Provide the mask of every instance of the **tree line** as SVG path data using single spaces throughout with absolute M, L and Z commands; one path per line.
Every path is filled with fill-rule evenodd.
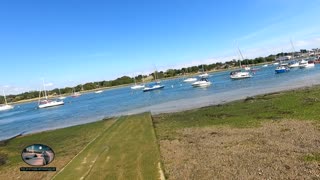
M 157 79 L 169 78 L 174 77 L 201 72 L 202 71 L 209 71 L 239 67 L 241 61 L 241 65 L 250 65 L 262 63 L 270 62 L 274 61 L 276 57 L 283 54 L 278 54 L 276 55 L 271 55 L 267 57 L 259 57 L 254 59 L 234 60 L 228 61 L 224 63 L 220 62 L 209 64 L 205 64 L 197 66 L 186 67 L 179 69 L 169 69 L 165 71 L 157 71 L 148 75 L 139 75 L 134 77 L 123 76 L 114 80 L 106 81 L 89 82 L 84 84 L 80 84 L 74 87 L 67 87 L 58 89 L 58 88 L 48 91 L 48 96 L 53 96 L 61 94 L 70 94 L 74 91 L 92 90 L 100 88 L 105 88 L 123 85 L 131 84 L 135 82 L 139 83 Z M 7 95 L 7 102 L 17 102 L 23 100 L 33 99 L 39 97 L 39 91 L 30 91 L 26 92 L 16 95 Z M 0 96 L 0 104 L 4 104 L 4 100 L 3 96 Z

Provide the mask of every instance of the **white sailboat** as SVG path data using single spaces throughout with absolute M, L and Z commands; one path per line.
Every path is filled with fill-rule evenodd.
M 251 78 L 252 76 L 249 72 L 245 71 L 243 71 L 240 69 L 241 70 L 233 71 L 230 73 L 230 78 L 233 79 L 238 79 Z M 239 48 L 238 49 L 238 50 L 241 56 L 241 57 L 243 61 L 243 57 L 241 52 Z M 250 67 L 247 68 L 246 66 L 245 69 L 246 71 L 249 68 L 250 71 Z M 240 66 L 241 69 L 241 60 L 238 62 L 240 62 L 239 66 Z
M 104 90 L 99 90 L 94 92 L 97 94 L 104 92 L 102 91 Z
M 45 99 L 41 100 L 41 94 L 42 94 L 40 90 L 39 95 L 38 107 L 39 109 L 43 108 L 46 108 L 55 106 L 64 105 L 64 102 L 61 100 L 52 100 L 48 99 L 47 92 L 45 88 L 45 85 L 43 80 L 43 88 L 44 98 Z
M 0 111 L 4 111 L 9 110 L 14 108 L 14 106 L 13 105 L 9 105 L 7 102 L 6 97 L 4 90 L 3 91 L 3 97 L 4 95 L 5 104 L 0 106 Z
M 99 90 L 95 91 L 94 93 L 99 94 L 103 92 L 103 90 Z M 100 88 L 99 83 L 98 85 L 98 89 Z
M 81 96 L 81 93 L 80 92 L 76 92 L 74 86 L 73 89 L 72 97 L 77 97 Z
M 161 81 L 157 81 L 157 72 L 156 74 L 157 70 L 155 73 L 155 82 L 152 86 L 146 87 L 143 88 L 143 92 L 153 91 L 154 90 L 162 89 L 166 86 L 162 85 L 161 86 Z
M 136 82 L 136 78 L 135 77 L 133 78 L 134 80 L 135 85 L 130 88 L 133 90 L 145 88 L 145 85 L 143 84 L 137 84 Z M 142 74 L 142 78 L 143 80 L 143 76 Z
M 206 74 L 204 71 L 203 63 L 202 65 L 202 74 L 199 75 L 200 78 L 207 78 L 209 76 L 207 72 Z
M 66 97 L 61 95 L 61 92 L 59 87 L 59 98 L 58 99 L 62 100 L 66 98 Z
M 184 78 L 183 82 L 192 82 L 197 81 L 197 78 L 190 77 L 185 79 Z M 188 72 L 188 71 L 187 70 L 187 72 Z
M 192 82 L 197 81 L 197 78 L 188 78 L 182 81 L 186 82 Z

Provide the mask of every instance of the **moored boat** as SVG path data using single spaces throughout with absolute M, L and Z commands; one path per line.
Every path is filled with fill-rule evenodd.
M 309 61 L 303 60 L 299 63 L 299 67 L 302 68 L 308 68 L 316 66 L 315 65 L 314 61 Z
M 207 78 L 201 78 L 200 80 L 193 83 L 192 84 L 193 87 L 206 87 L 211 85 L 211 84 L 210 80 L 209 82 Z
M 14 108 L 14 106 L 13 105 L 9 105 L 7 102 L 6 96 L 4 90 L 3 91 L 4 103 L 5 101 L 4 105 L 1 105 L 0 107 L 0 111 L 4 111 L 9 110 Z
M 276 73 L 284 73 L 290 71 L 290 70 L 288 66 L 281 65 L 283 66 L 278 66 L 275 70 Z
M 249 72 L 238 70 L 236 71 L 232 71 L 230 74 L 230 78 L 233 79 L 238 79 L 251 78 L 252 76 Z
M 99 90 L 94 92 L 97 94 L 99 94 L 103 92 L 103 90 Z
M 163 89 L 165 86 L 157 83 L 152 86 L 150 87 L 145 87 L 143 90 L 143 92 L 151 91 L 161 89 Z
M 46 108 L 56 106 L 64 105 L 64 102 L 61 100 L 52 100 L 48 99 L 47 92 L 45 88 L 45 85 L 43 80 L 43 90 L 44 98 L 42 101 L 41 98 L 42 91 L 39 92 L 39 96 L 38 107 L 39 109 L 44 108 Z
M 197 78 L 188 78 L 182 81 L 186 82 L 192 82 L 197 81 Z
M 297 61 L 292 61 L 294 62 L 290 62 L 288 65 L 289 68 L 295 68 L 299 67 L 299 62 Z

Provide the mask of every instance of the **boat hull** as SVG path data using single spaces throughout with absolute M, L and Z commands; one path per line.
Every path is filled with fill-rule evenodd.
M 64 105 L 64 102 L 62 101 L 54 101 L 44 104 L 42 104 L 38 105 L 38 107 L 39 109 L 52 107 L 57 106 Z
M 153 91 L 154 90 L 162 89 L 166 86 L 158 86 L 160 87 L 155 87 L 147 88 L 143 89 L 143 92 Z
M 0 106 L 0 111 L 6 111 L 14 108 L 14 106 L 10 105 L 2 105 L 4 106 Z
M 184 82 L 193 82 L 198 80 L 195 78 L 187 78 L 189 79 L 185 79 Z
M 275 70 L 276 73 L 284 73 L 289 71 L 285 69 L 278 69 L 280 70 Z
M 143 85 L 135 85 L 137 86 L 132 86 L 131 89 L 135 90 L 138 89 L 142 89 L 146 87 Z
M 192 86 L 195 87 L 207 87 L 211 85 L 211 82 L 195 82 L 197 83 L 193 83 Z
M 230 76 L 231 79 L 235 80 L 242 79 L 250 78 L 253 76 Z

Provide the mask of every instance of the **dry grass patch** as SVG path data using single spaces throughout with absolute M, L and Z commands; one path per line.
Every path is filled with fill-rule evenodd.
M 172 140 L 160 140 L 160 144 L 161 154 L 165 167 L 166 176 L 170 179 L 266 179 L 270 178 L 275 179 L 301 179 L 305 178 L 316 179 L 320 179 L 320 163 L 317 155 L 320 151 L 320 132 L 314 122 L 306 121 L 283 120 L 281 121 L 270 121 L 262 123 L 261 127 L 255 128 L 233 128 L 225 126 L 220 126 L 197 128 L 186 128 L 178 130 L 177 136 Z

